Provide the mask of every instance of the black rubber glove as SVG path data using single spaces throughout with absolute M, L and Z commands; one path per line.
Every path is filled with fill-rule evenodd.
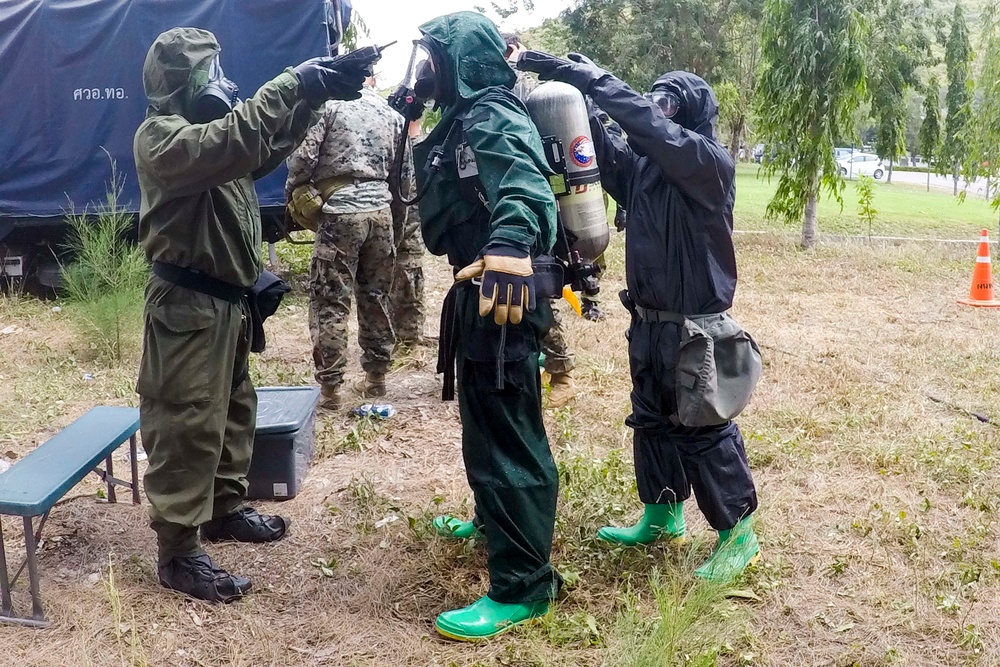
M 609 73 L 595 64 L 587 57 L 577 53 L 570 53 L 567 60 L 541 51 L 529 50 L 521 53 L 516 64 L 519 70 L 537 73 L 541 80 L 552 80 L 565 82 L 576 87 L 586 95 L 592 84 Z
M 302 86 L 304 97 L 314 105 L 318 105 L 330 99 L 339 100 L 355 100 L 361 97 L 361 91 L 365 78 L 365 74 L 355 68 L 342 70 L 337 69 L 333 64 L 334 58 L 330 57 L 317 57 L 304 62 L 293 69 Z
M 616 211 L 616 215 L 614 221 L 615 228 L 618 232 L 622 232 L 625 230 L 627 222 L 627 213 L 625 209 L 619 206 Z
M 508 322 L 516 325 L 522 321 L 524 310 L 533 311 L 536 298 L 531 260 L 527 253 L 507 246 L 499 245 L 487 249 L 483 257 L 460 271 L 455 277 L 458 281 L 481 277 L 479 312 L 483 318 L 493 310 L 495 322 L 500 326 Z

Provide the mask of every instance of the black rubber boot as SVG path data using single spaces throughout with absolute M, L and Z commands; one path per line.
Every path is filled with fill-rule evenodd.
M 241 542 L 262 543 L 271 542 L 279 540 L 286 534 L 290 521 L 285 517 L 274 515 L 260 515 L 257 510 L 249 507 L 244 507 L 229 515 L 215 519 L 201 525 L 200 530 L 202 539 L 210 542 L 225 541 L 229 540 Z
M 159 580 L 162 586 L 204 601 L 228 603 L 241 598 L 252 589 L 251 581 L 244 577 L 230 574 L 216 565 L 206 553 L 192 557 L 175 557 L 158 567 Z
M 581 302 L 581 311 L 584 318 L 590 321 L 603 321 L 606 317 L 597 302 L 589 299 L 584 298 Z

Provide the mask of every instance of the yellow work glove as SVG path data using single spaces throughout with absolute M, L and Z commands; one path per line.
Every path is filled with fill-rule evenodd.
M 481 276 L 479 314 L 484 317 L 493 311 L 495 321 L 499 326 L 507 323 L 518 324 L 522 321 L 524 310 L 534 310 L 535 293 L 531 260 L 527 254 L 509 247 L 500 246 L 489 249 L 482 258 L 462 269 L 456 276 L 457 281 L 469 280 Z

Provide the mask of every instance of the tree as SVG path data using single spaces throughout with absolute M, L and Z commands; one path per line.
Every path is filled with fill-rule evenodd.
M 926 95 L 923 106 L 924 113 L 918 136 L 918 143 L 919 151 L 928 165 L 927 180 L 927 190 L 930 191 L 930 180 L 931 172 L 938 160 L 941 147 L 940 89 L 936 77 L 932 77 L 926 89 Z
M 907 90 L 917 84 L 916 69 L 924 60 L 923 55 L 930 47 L 925 35 L 921 14 L 910 0 L 891 0 L 887 3 L 878 3 L 871 9 L 871 33 L 869 43 L 875 45 L 866 60 L 869 65 L 867 76 L 873 116 L 876 122 L 875 150 L 880 158 L 889 162 L 888 182 L 892 182 L 892 164 L 906 149 L 905 138 L 907 118 L 905 99 Z
M 988 191 L 990 182 L 996 182 L 1000 174 L 1000 6 L 993 2 L 984 12 L 982 19 L 983 31 L 981 45 L 983 51 L 978 90 L 976 95 L 975 111 L 962 138 L 969 150 L 963 170 L 967 179 L 986 178 Z M 1000 208 L 1000 188 L 994 193 L 986 192 L 994 208 Z
M 507 19 L 523 10 L 530 12 L 534 10 L 534 4 L 533 0 L 507 0 L 502 4 L 496 1 L 490 1 L 490 9 L 480 5 L 474 5 L 474 9 L 480 13 L 486 15 L 493 14 L 501 21 Z
M 911 160 L 920 154 L 918 136 L 923 117 L 923 105 L 924 99 L 923 92 L 925 88 L 922 84 L 909 89 L 904 96 L 904 103 L 906 107 L 906 124 L 905 137 L 906 151 Z
M 574 8 L 563 13 L 562 18 L 571 36 L 571 47 L 588 55 L 638 90 L 647 90 L 659 75 L 675 69 L 689 70 L 714 83 L 727 79 L 741 85 L 731 70 L 735 52 L 752 46 L 756 41 L 763 0 L 580 0 Z M 749 29 L 733 27 L 749 20 Z
M 792 221 L 802 219 L 801 245 L 806 248 L 814 246 L 816 239 L 816 208 L 822 186 L 840 203 L 844 184 L 834 157 L 834 138 L 847 135 L 854 120 L 854 113 L 865 94 L 865 69 L 861 46 L 865 36 L 865 27 L 860 16 L 847 0 L 768 0 L 765 7 L 762 52 L 763 70 L 757 94 L 758 136 L 776 149 L 776 157 L 764 166 L 767 176 L 780 175 L 776 193 L 768 205 L 766 214 Z
M 718 133 L 720 142 L 728 138 L 730 154 L 735 160 L 738 154 L 739 146 L 746 122 L 747 111 L 745 102 L 737 85 L 731 81 L 726 81 L 713 87 L 719 104 L 719 112 L 718 125 L 720 129 Z
M 969 120 L 972 83 L 970 69 L 972 54 L 968 29 L 963 13 L 960 0 L 955 6 L 951 27 L 946 46 L 945 60 L 948 82 L 946 97 L 947 115 L 945 121 L 944 141 L 938 164 L 939 173 L 945 175 L 949 169 L 954 183 L 954 195 L 958 194 L 959 173 L 968 156 L 968 149 L 965 131 Z
M 714 87 L 720 103 L 720 126 L 728 130 L 730 154 L 735 160 L 744 141 L 753 107 L 760 70 L 760 33 L 763 17 L 763 4 L 756 0 L 741 0 L 735 3 L 727 21 L 724 33 L 728 51 L 719 70 L 726 81 Z
M 547 18 L 541 25 L 519 32 L 520 39 L 528 48 L 535 49 L 558 55 L 563 55 L 569 52 L 571 36 L 563 18 Z
M 722 107 L 720 117 L 720 137 L 726 137 L 733 157 L 737 155 L 749 125 L 760 64 L 760 32 L 764 0 L 579 0 L 573 9 L 563 12 L 560 19 L 568 35 L 569 46 L 588 55 L 638 90 L 647 90 L 659 76 L 668 71 L 682 69 L 698 74 L 714 86 Z

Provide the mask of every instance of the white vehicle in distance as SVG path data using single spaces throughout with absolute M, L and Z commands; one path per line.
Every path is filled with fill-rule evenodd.
M 845 177 L 854 177 L 860 175 L 872 176 L 877 180 L 882 178 L 886 170 L 881 160 L 877 155 L 869 153 L 853 153 L 855 154 L 841 158 L 837 160 L 841 175 Z

